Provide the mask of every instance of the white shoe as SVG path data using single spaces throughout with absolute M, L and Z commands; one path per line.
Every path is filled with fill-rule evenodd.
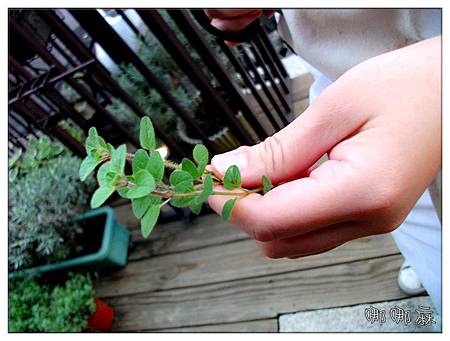
M 405 293 L 409 295 L 417 295 L 425 292 L 426 291 L 422 285 L 418 277 L 414 271 L 409 264 L 405 261 L 402 265 L 399 272 L 398 277 L 398 284 L 401 290 Z

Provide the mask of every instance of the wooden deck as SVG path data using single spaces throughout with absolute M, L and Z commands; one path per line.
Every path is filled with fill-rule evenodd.
M 264 257 L 255 244 L 246 234 L 212 214 L 198 217 L 187 225 L 179 221 L 158 225 L 148 240 L 144 240 L 140 234 L 138 221 L 134 218 L 129 205 L 115 207 L 119 221 L 131 231 L 134 246 L 130 252 L 128 265 L 122 269 L 101 277 L 97 286 L 97 295 L 113 306 L 116 312 L 114 331 L 197 332 L 278 332 L 277 318 L 279 314 L 330 307 L 334 307 L 398 299 L 406 296 L 397 287 L 396 278 L 402 258 L 391 236 L 387 235 L 370 237 L 350 242 L 330 252 L 297 260 L 273 260 Z

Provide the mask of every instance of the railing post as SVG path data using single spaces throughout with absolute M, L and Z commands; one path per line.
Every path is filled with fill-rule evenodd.
M 139 146 L 139 142 L 134 136 L 130 134 L 129 130 L 125 129 L 122 124 L 97 102 L 95 98 L 80 84 L 75 80 L 70 78 L 66 80 L 73 88 L 83 96 L 85 100 L 99 112 L 105 116 L 113 126 L 119 130 L 127 139 L 136 146 Z M 54 66 L 58 71 L 62 72 L 66 71 L 65 69 L 53 55 L 31 38 L 31 35 L 16 23 L 12 19 L 9 22 L 9 27 L 15 30 L 26 43 L 35 50 L 37 54 L 41 56 L 46 63 Z
M 229 73 L 223 66 L 213 51 L 203 38 L 201 33 L 199 32 L 190 18 L 188 12 L 184 10 L 168 10 L 169 15 L 172 17 L 175 23 L 191 44 L 197 51 L 199 55 L 212 72 L 222 86 L 227 89 L 233 101 L 235 101 L 237 106 L 241 108 L 245 117 L 261 140 L 265 139 L 268 136 L 260 122 L 243 98 L 241 93 L 230 76 Z
M 198 135 L 202 139 L 204 144 L 210 149 L 215 151 L 214 145 L 209 140 L 207 135 L 193 122 L 185 111 L 169 93 L 156 77 L 152 73 L 142 61 L 121 38 L 96 10 L 70 10 L 70 12 L 90 35 L 100 44 L 116 63 L 127 62 L 131 62 L 145 78 L 153 88 L 159 92 L 161 96 L 174 110 Z
M 78 55 L 80 59 L 89 59 L 96 58 L 91 53 L 79 39 L 64 23 L 55 13 L 49 10 L 42 10 L 39 13 L 57 35 L 63 42 L 67 46 L 73 51 L 71 52 Z M 110 75 L 108 71 L 97 61 L 93 67 L 96 73 L 103 81 L 106 86 L 136 113 L 140 117 L 148 116 L 135 101 L 131 98 L 129 94 L 124 91 Z M 168 135 L 159 127 L 158 122 L 153 122 L 155 130 L 159 138 L 166 144 L 170 151 L 172 158 L 179 159 L 191 152 L 180 146 Z
M 217 112 L 230 122 L 230 130 L 239 138 L 248 144 L 253 144 L 254 142 L 250 135 L 243 127 L 217 91 L 213 88 L 208 80 L 198 66 L 193 60 L 183 45 L 179 42 L 174 33 L 163 20 L 156 10 L 137 10 L 138 13 L 142 20 L 148 27 L 180 67 L 189 77 L 194 84 L 202 93 L 217 103 Z
M 245 83 L 249 88 L 252 94 L 259 105 L 265 114 L 265 115 L 275 130 L 280 130 L 281 128 L 278 123 L 273 116 L 272 112 L 271 112 L 262 98 L 255 87 L 252 81 L 247 73 L 244 69 L 240 62 L 234 55 L 230 48 L 221 40 L 216 40 L 233 65 L 237 72 L 239 72 Z
M 245 50 L 242 46 L 238 46 L 238 49 L 243 57 L 245 62 L 254 74 L 256 81 L 260 83 L 262 89 L 272 106 L 275 111 L 277 112 L 279 117 L 283 124 L 282 126 L 287 125 L 287 121 L 285 117 L 283 112 L 274 98 L 271 93 L 258 71 Z M 279 125 L 276 126 L 280 127 Z

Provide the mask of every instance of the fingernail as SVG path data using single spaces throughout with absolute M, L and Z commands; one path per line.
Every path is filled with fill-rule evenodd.
M 214 156 L 212 160 L 211 159 L 211 164 L 215 167 L 218 172 L 224 175 L 226 171 L 230 166 L 235 165 L 239 168 L 241 174 L 247 166 L 247 160 L 244 154 L 240 152 L 233 151 L 230 152 Z

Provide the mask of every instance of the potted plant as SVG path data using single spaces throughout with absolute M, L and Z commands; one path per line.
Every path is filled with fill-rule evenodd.
M 111 308 L 103 302 L 94 298 L 94 289 L 92 280 L 89 274 L 69 273 L 67 277 L 55 283 L 39 278 L 28 277 L 9 281 L 8 306 L 9 316 L 8 320 L 9 332 L 71 332 L 94 331 L 107 331 L 111 329 L 114 318 L 114 313 Z
M 115 221 L 113 210 L 108 208 L 84 214 L 88 209 L 89 197 L 93 191 L 95 182 L 91 176 L 83 183 L 79 181 L 78 172 L 81 162 L 78 158 L 72 155 L 59 144 L 51 142 L 47 136 L 43 136 L 38 140 L 33 138 L 29 140 L 27 150 L 24 154 L 19 150 L 9 161 L 10 173 L 9 198 L 8 255 L 10 278 L 24 276 L 31 273 L 38 273 L 79 267 L 94 268 L 112 266 L 123 266 L 126 262 L 129 237 L 129 233 Z M 113 250 L 112 243 L 116 243 Z

